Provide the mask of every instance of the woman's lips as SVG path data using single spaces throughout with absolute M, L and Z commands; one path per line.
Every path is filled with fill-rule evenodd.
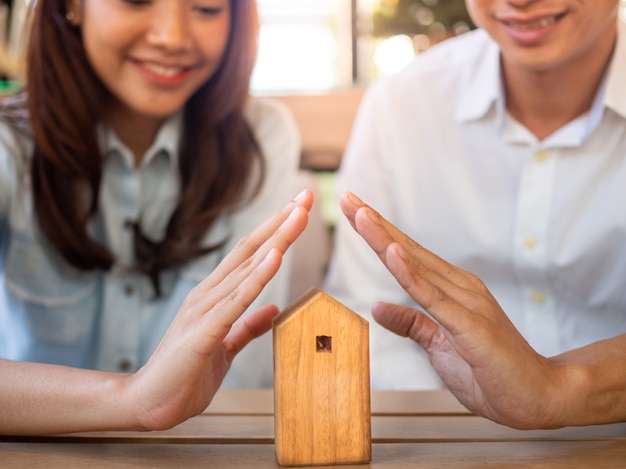
M 174 85 L 180 83 L 186 78 L 192 67 L 184 66 L 165 65 L 159 63 L 135 60 L 134 63 L 143 74 L 153 81 L 167 85 Z

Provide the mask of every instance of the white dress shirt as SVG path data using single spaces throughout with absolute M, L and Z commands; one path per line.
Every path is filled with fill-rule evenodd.
M 539 353 L 549 356 L 626 332 L 626 35 L 622 24 L 610 68 L 589 111 L 541 141 L 504 111 L 498 47 L 482 29 L 442 43 L 421 55 L 401 73 L 374 83 L 363 98 L 338 178 L 338 193 L 350 190 L 370 204 L 412 238 L 445 259 L 481 277 L 517 327 Z M 339 217 L 334 253 L 325 289 L 338 300 L 370 320 L 372 386 L 381 389 L 427 389 L 442 386 L 422 350 L 410 340 L 393 335 L 371 320 L 371 307 L 377 300 L 416 306 L 361 238 L 355 234 L 343 217 Z
M 126 226 L 128 221 L 139 221 L 143 232 L 153 239 L 160 239 L 179 198 L 178 149 L 181 121 L 179 117 L 170 118 L 162 127 L 139 167 L 135 169 L 132 154 L 111 130 L 101 133 L 105 161 L 99 210 L 92 227 L 95 235 L 114 253 L 118 261 L 110 272 L 80 272 L 70 267 L 39 234 L 33 214 L 30 178 L 25 163 L 15 156 L 16 141 L 6 125 L 0 126 L 0 358 L 44 362 L 113 371 L 135 371 L 146 361 L 161 339 L 188 292 L 212 271 L 236 242 L 294 197 L 291 181 L 295 181 L 299 158 L 300 141 L 296 122 L 283 104 L 265 99 L 251 98 L 246 110 L 246 117 L 262 150 L 266 163 L 266 178 L 260 193 L 252 203 L 231 214 L 224 214 L 205 237 L 208 245 L 229 236 L 229 240 L 223 248 L 193 262 L 178 270 L 165 272 L 162 277 L 163 297 L 155 301 L 153 287 L 145 276 L 128 270 L 133 264 L 133 231 Z M 224 382 L 225 386 L 250 387 L 271 386 L 273 381 L 271 334 L 267 334 L 246 347 L 236 358 Z M 250 308 L 272 303 L 285 308 L 288 290 L 289 260 L 288 255 L 278 273 Z M 32 142 L 22 142 L 31 148 Z

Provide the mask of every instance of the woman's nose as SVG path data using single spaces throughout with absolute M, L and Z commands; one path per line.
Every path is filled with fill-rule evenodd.
M 189 48 L 191 43 L 191 38 L 189 30 L 189 26 L 186 20 L 186 12 L 184 8 L 183 3 L 178 0 L 162 2 L 159 8 L 155 9 L 151 19 L 151 22 L 147 37 L 149 41 L 152 45 L 173 51 L 185 50 Z

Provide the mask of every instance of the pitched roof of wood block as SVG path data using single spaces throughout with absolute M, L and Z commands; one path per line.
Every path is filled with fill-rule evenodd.
M 350 309 L 317 287 L 311 287 L 295 302 L 286 308 L 277 316 L 273 320 L 274 326 L 278 326 L 297 314 L 307 310 L 309 306 L 316 302 L 322 302 L 331 303 L 339 311 L 344 311 L 355 316 L 353 317 L 365 325 L 369 324 L 367 320 Z

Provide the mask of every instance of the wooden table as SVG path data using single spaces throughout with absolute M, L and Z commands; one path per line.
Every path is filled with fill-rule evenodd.
M 447 392 L 372 392 L 372 420 L 373 456 L 371 464 L 351 467 L 394 468 L 492 467 L 591 468 L 626 467 L 626 423 L 587 427 L 571 427 L 557 430 L 521 431 L 511 429 L 470 414 Z M 168 431 L 143 433 L 131 432 L 83 433 L 52 437 L 0 437 L 0 468 L 141 468 L 280 468 L 275 459 L 273 440 L 273 395 L 271 390 L 221 390 L 204 413 Z

